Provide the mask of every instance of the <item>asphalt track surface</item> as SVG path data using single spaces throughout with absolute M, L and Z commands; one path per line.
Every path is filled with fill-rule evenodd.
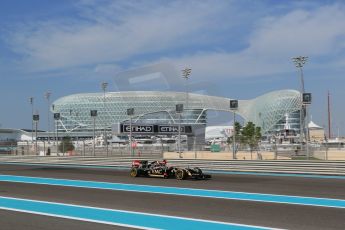
M 135 192 L 106 190 L 86 188 L 66 187 L 7 182 L 0 182 L 0 196 L 64 203 L 149 213 L 177 216 L 268 227 L 291 229 L 344 229 L 345 223 L 345 209 L 261 202 L 193 197 Z M 331 179 L 292 177 L 263 176 L 249 175 L 230 175 L 214 174 L 212 180 L 202 181 L 189 180 L 179 181 L 174 179 L 146 178 L 131 178 L 127 171 L 101 169 L 92 169 L 33 166 L 7 165 L 0 165 L 0 174 L 81 180 L 109 182 L 116 183 L 137 184 L 219 190 L 271 194 L 340 199 L 345 200 L 345 179 Z M 1 210 L 0 229 L 122 229 L 128 228 L 67 219 Z

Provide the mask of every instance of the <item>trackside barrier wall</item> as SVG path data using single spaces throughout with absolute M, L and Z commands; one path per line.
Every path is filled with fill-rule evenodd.
M 175 160 L 168 160 L 168 164 L 176 166 L 187 167 L 199 167 L 204 170 L 230 171 L 239 172 L 261 172 L 284 173 L 309 174 L 332 175 L 345 175 L 345 161 L 329 161 L 325 162 L 315 161 L 291 160 L 256 161 L 256 160 L 251 161 L 239 160 L 194 160 L 179 159 Z M 58 157 L 54 156 L 49 157 L 35 156 L 0 156 L 0 163 L 15 163 L 38 164 L 47 164 L 74 166 L 90 166 L 113 167 L 130 168 L 133 159 L 145 159 L 150 161 L 156 160 L 156 157 L 95 157 L 91 156 L 87 157 L 83 156 Z

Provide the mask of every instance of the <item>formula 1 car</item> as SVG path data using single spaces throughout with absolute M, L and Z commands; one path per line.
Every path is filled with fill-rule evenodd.
M 204 174 L 201 169 L 196 167 L 194 168 L 190 168 L 168 167 L 166 160 L 160 161 L 154 161 L 150 163 L 146 160 L 133 160 L 130 175 L 133 177 L 144 176 L 153 177 L 172 178 L 174 177 L 179 180 L 183 180 L 188 178 L 197 179 L 207 179 L 211 178 L 211 175 Z

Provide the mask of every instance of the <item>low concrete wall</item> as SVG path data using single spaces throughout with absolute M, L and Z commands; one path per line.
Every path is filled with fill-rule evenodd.
M 345 150 L 331 149 L 330 148 L 327 152 L 327 158 L 326 156 L 326 151 L 314 151 L 314 157 L 320 159 L 325 160 L 326 158 L 329 160 L 345 160 Z
M 187 151 L 189 152 L 184 152 L 180 154 L 176 152 L 163 152 L 163 158 L 170 159 L 179 159 L 181 154 L 181 159 L 200 159 L 223 160 L 233 160 L 233 152 L 221 152 L 199 151 L 196 152 L 192 151 Z M 236 155 L 237 160 L 274 160 L 275 154 L 274 152 L 264 151 L 257 152 L 239 151 Z M 341 149 L 342 150 L 334 149 L 329 149 L 327 153 L 327 160 L 345 160 L 345 150 Z M 326 151 L 325 150 L 321 151 L 313 151 L 313 157 L 322 160 L 326 160 Z M 286 160 L 291 159 L 290 157 L 278 155 L 278 160 Z
M 179 159 L 181 155 L 182 160 L 183 159 L 202 159 L 223 160 L 233 160 L 233 153 L 231 152 L 216 152 L 202 151 L 194 152 L 190 151 L 188 152 L 184 152 L 180 154 L 176 152 L 164 152 L 163 154 L 163 158 L 166 159 Z M 274 152 L 258 152 L 260 153 L 254 152 L 250 153 L 250 152 L 239 151 L 236 155 L 236 158 L 240 160 L 273 160 L 275 155 Z M 278 159 L 291 159 L 287 157 L 286 157 L 278 156 Z

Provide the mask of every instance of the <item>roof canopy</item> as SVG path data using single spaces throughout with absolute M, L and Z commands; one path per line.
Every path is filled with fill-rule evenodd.
M 308 128 L 311 129 L 323 129 L 323 127 L 321 127 L 316 124 L 312 121 L 310 121 L 308 125 Z

